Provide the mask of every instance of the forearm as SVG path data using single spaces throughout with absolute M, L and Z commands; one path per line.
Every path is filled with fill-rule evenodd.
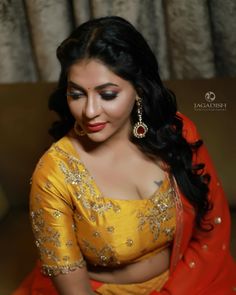
M 83 270 L 79 269 L 67 274 L 61 274 L 52 278 L 53 283 L 56 289 L 60 295 L 93 295 L 95 294 L 92 289 L 89 281 L 89 277 L 86 269 Z

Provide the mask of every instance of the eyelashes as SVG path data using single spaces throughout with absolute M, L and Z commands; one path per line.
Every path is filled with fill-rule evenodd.
M 110 100 L 115 99 L 118 95 L 118 93 L 114 93 L 110 92 L 112 93 L 100 93 L 100 95 L 102 98 L 102 99 L 106 100 Z
M 68 92 L 66 94 L 67 97 L 70 97 L 74 100 L 78 99 L 84 95 L 82 93 L 78 93 Z
M 107 100 L 111 100 L 115 99 L 118 95 L 118 93 L 116 92 L 102 92 L 100 93 L 99 93 L 102 99 Z M 76 100 L 85 96 L 87 96 L 83 93 L 69 92 L 67 92 L 66 95 L 67 97 L 71 97 L 74 100 Z

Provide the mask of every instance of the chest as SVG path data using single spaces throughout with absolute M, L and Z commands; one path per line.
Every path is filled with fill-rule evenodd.
M 94 161 L 87 159 L 86 164 L 87 169 L 89 173 L 94 179 L 101 192 L 104 197 L 108 197 L 114 199 L 124 199 L 131 200 L 146 199 L 153 195 L 157 188 L 161 186 L 165 177 L 165 172 L 159 167 L 157 163 L 145 160 L 127 159 L 123 161 Z

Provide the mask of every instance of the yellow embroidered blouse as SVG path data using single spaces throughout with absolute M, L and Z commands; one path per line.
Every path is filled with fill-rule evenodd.
M 93 178 L 89 173 L 70 142 L 69 138 L 65 136 L 52 146 L 42 157 L 38 163 L 32 177 L 32 185 L 30 197 L 30 210 L 33 230 L 42 263 L 43 272 L 48 275 L 55 275 L 59 273 L 66 273 L 78 267 L 83 267 L 86 262 L 96 266 L 115 267 L 134 262 L 148 257 L 160 251 L 172 242 L 175 229 L 175 212 L 174 191 L 167 176 L 161 185 L 149 199 L 131 200 L 116 200 L 102 196 Z

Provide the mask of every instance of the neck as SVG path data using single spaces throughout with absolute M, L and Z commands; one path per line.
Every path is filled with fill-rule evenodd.
M 129 140 L 129 135 L 131 131 L 130 127 L 126 129 L 128 130 L 122 130 L 122 132 L 118 132 L 108 139 L 102 142 L 94 142 L 87 137 L 88 136 L 80 137 L 79 142 L 82 146 L 84 150 L 88 153 L 98 156 L 108 155 L 113 156 L 117 156 L 122 155 L 127 153 L 127 151 L 132 151 L 136 150 L 137 152 L 138 147 L 133 143 Z M 74 137 L 79 138 L 76 135 L 72 137 Z

